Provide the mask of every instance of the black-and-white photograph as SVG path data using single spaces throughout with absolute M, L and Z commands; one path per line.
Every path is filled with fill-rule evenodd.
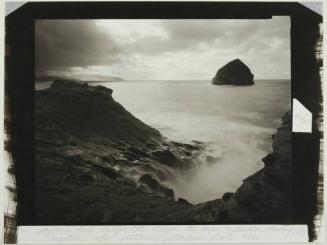
M 151 223 L 194 223 L 203 222 L 243 224 L 252 223 L 282 224 L 292 222 L 291 145 L 290 17 L 274 17 L 270 19 L 259 20 L 217 19 L 125 19 L 35 20 L 35 212 L 36 222 L 40 224 L 80 224 Z

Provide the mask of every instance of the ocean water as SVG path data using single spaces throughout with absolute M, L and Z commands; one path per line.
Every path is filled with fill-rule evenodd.
M 91 84 L 105 86 L 113 89 L 113 97 L 135 116 L 147 124 L 157 129 L 164 135 L 173 140 L 190 143 L 193 139 L 207 143 L 208 147 L 201 157 L 202 161 L 192 169 L 176 171 L 175 178 L 167 181 L 162 184 L 173 189 L 176 197 L 182 197 L 193 203 L 199 203 L 219 198 L 226 192 L 234 192 L 241 184 L 244 179 L 264 166 L 261 159 L 271 151 L 272 136 L 281 123 L 281 116 L 291 108 L 291 89 L 289 80 L 256 80 L 254 86 L 239 87 L 235 86 L 217 86 L 211 85 L 210 81 L 132 81 L 97 83 Z M 214 157 L 214 161 L 209 163 L 205 160 L 209 156 Z

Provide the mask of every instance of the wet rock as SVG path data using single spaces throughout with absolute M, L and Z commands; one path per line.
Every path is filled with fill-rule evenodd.
M 109 163 L 113 164 L 115 161 L 114 157 L 110 155 L 105 155 L 107 156 L 102 156 L 102 160 L 108 163 Z
M 129 160 L 130 161 L 138 160 L 140 158 L 132 152 L 126 151 L 123 152 L 124 158 L 125 158 Z
M 125 166 L 131 166 L 132 164 L 132 162 L 131 161 L 127 159 L 122 157 L 123 158 L 117 158 L 116 161 L 118 164 Z
M 131 146 L 127 147 L 126 151 L 135 154 L 133 155 L 139 158 L 147 156 L 146 155 L 146 153 L 138 148 L 134 146 Z
M 162 181 L 166 180 L 168 176 L 171 177 L 162 169 L 159 168 L 161 167 L 152 163 L 144 163 L 142 164 L 141 164 L 140 168 L 144 169 L 146 172 L 150 172 L 161 181 Z
M 160 189 L 159 187 L 161 193 L 167 198 L 173 200 L 174 200 L 174 191 L 172 189 L 161 186 L 160 185 Z
M 99 171 L 101 173 L 110 178 L 115 179 L 119 177 L 122 177 L 120 173 L 116 170 L 109 167 L 105 167 L 97 166 L 96 167 Z
M 145 174 L 143 175 L 139 178 L 139 182 L 145 184 L 152 190 L 157 191 L 159 184 L 156 179 L 155 179 L 149 174 Z
M 139 179 L 139 183 L 145 184 L 152 192 L 163 195 L 165 197 L 173 199 L 174 197 L 174 191 L 161 185 L 160 184 L 158 181 L 149 174 L 143 174 Z
M 177 158 L 170 150 L 166 149 L 164 150 L 156 150 L 151 152 L 150 155 L 155 158 L 161 163 L 171 166 L 173 166 L 175 162 L 176 163 L 180 161 Z

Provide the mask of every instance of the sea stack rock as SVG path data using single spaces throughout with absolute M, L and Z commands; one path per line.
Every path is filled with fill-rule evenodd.
M 235 59 L 222 67 L 218 70 L 215 76 L 212 80 L 212 84 L 217 85 L 244 85 L 252 85 L 254 84 L 253 80 L 254 76 L 251 72 L 249 68 L 240 60 L 239 59 Z

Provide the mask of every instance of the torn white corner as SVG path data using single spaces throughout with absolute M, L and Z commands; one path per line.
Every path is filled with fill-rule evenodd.
M 305 107 L 296 99 L 293 99 L 293 106 L 292 125 L 292 132 L 307 133 L 311 133 L 312 131 L 312 113 Z
M 5 4 L 5 13 L 6 17 L 8 15 L 19 8 L 27 2 L 23 1 L 25 2 L 19 1 L 20 2 L 16 1 L 6 1 Z

